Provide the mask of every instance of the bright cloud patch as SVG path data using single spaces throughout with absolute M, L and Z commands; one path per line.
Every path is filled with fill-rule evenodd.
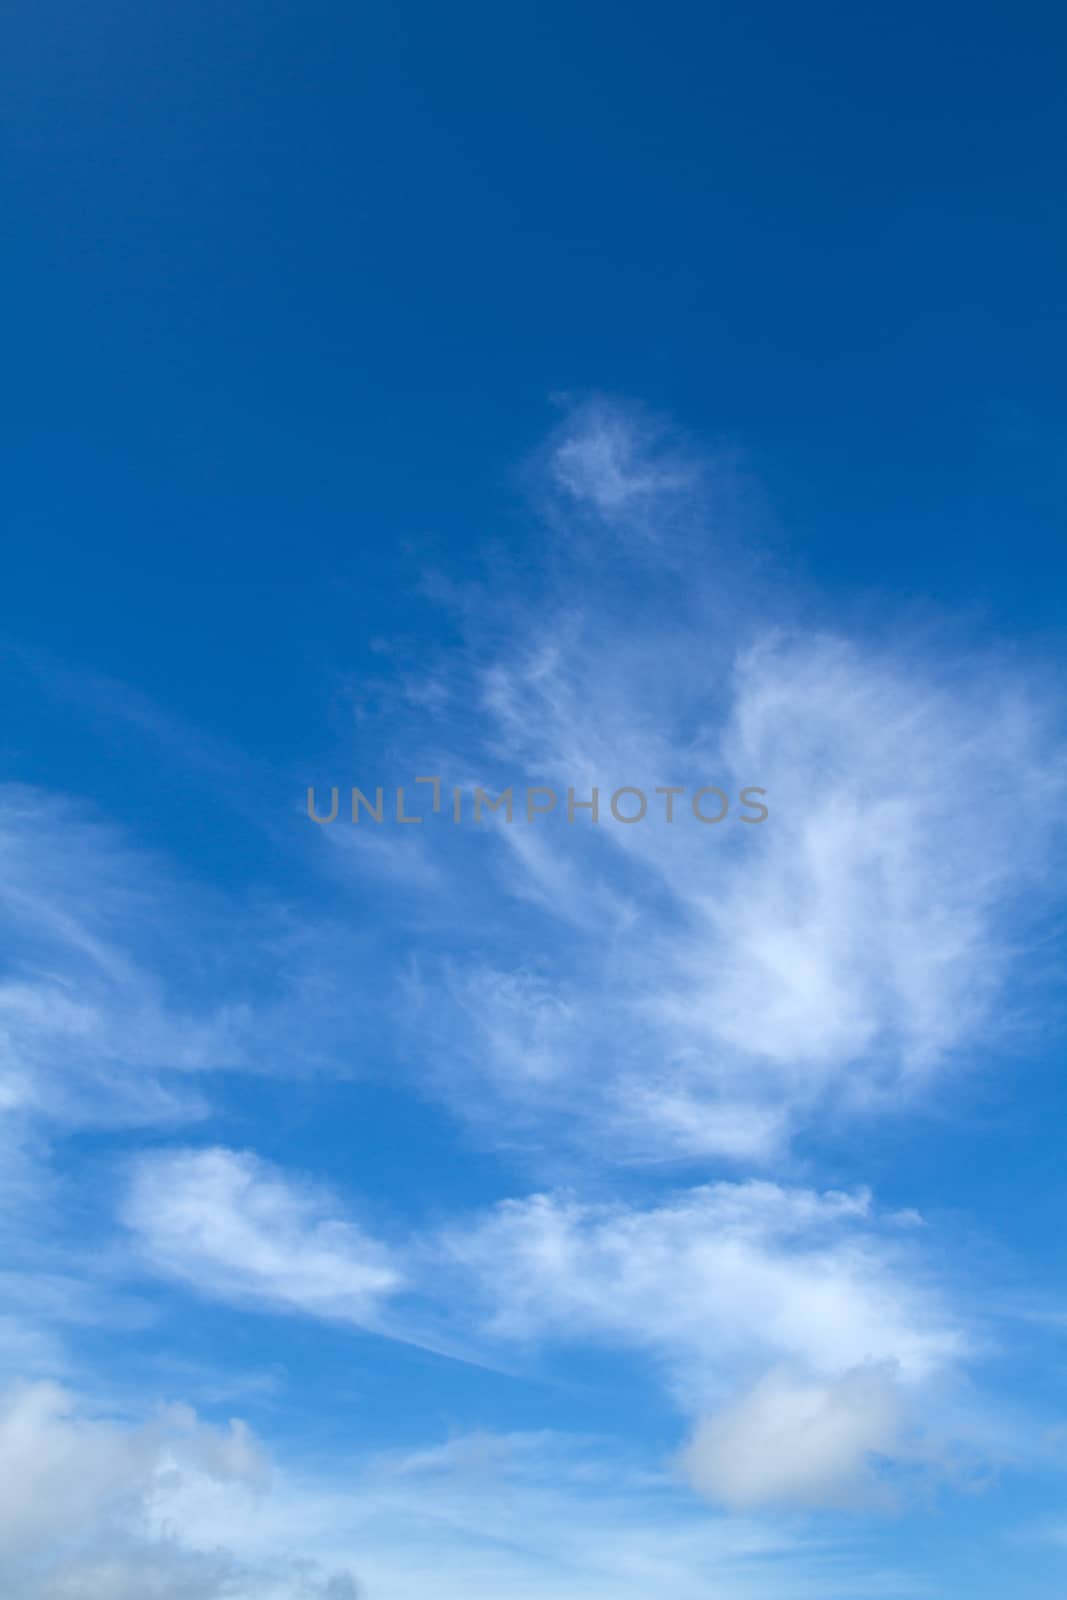
M 892 1227 L 870 1219 L 867 1197 L 815 1193 L 756 1182 L 713 1186 L 684 1193 L 647 1210 L 546 1196 L 504 1204 L 473 1230 L 451 1232 L 445 1240 L 450 1256 L 479 1282 L 492 1333 L 502 1337 L 599 1338 L 646 1348 L 663 1358 L 683 1394 L 721 1395 L 736 1368 L 759 1358 L 788 1359 L 824 1375 L 839 1375 L 863 1363 L 890 1363 L 905 1382 L 919 1383 L 964 1355 L 968 1342 L 934 1292 L 917 1281 Z
M 766 1374 L 748 1393 L 701 1423 L 679 1461 L 693 1486 L 708 1499 L 737 1508 L 771 1505 L 826 1506 L 861 1504 L 876 1491 L 868 1467 L 873 1455 L 892 1456 L 900 1427 L 901 1399 L 892 1375 L 876 1368 L 853 1371 L 833 1380 L 806 1380 L 779 1369 Z
M 252 1517 L 257 1502 L 270 1492 L 271 1467 L 262 1449 L 239 1420 L 221 1429 L 202 1423 L 187 1407 L 168 1407 L 153 1419 L 134 1426 L 95 1413 L 75 1395 L 50 1383 L 19 1386 L 0 1397 L 0 1557 L 8 1600 L 268 1600 L 355 1600 L 357 1588 L 348 1574 L 316 1574 L 312 1564 L 282 1558 L 250 1566 L 212 1539 L 199 1543 L 174 1516 L 184 1499 L 227 1503 L 232 1517 Z
M 533 615 L 505 601 L 465 615 L 468 651 L 455 672 L 457 691 L 474 696 L 484 722 L 437 755 L 444 780 L 479 769 L 553 787 L 560 800 L 552 816 L 486 829 L 478 848 L 499 889 L 462 966 L 427 952 L 409 993 L 418 1027 L 451 1064 L 436 1077 L 452 1102 L 488 1126 L 487 1095 L 503 1120 L 564 1141 L 594 1126 L 604 1158 L 703 1157 L 767 1163 L 818 1116 L 905 1110 L 1012 1026 L 1012 986 L 1046 936 L 1067 767 L 1050 685 L 990 655 L 915 632 L 900 648 L 796 621 L 770 628 L 754 594 L 725 576 L 726 598 L 677 572 L 665 554 L 679 549 L 680 504 L 691 536 L 709 510 L 698 481 L 660 452 L 652 471 L 634 418 L 582 412 L 555 447 L 556 517 L 591 501 L 609 528 L 637 498 L 645 516 L 661 505 L 666 527 L 654 553 L 629 557 L 643 583 L 641 608 L 617 611 L 590 590 L 581 550 Z M 543 939 L 508 965 L 502 908 L 536 907 Z M 716 785 L 735 803 L 720 826 L 695 821 L 690 800 L 702 785 Z M 618 786 L 641 789 L 649 808 L 639 825 L 620 825 L 608 805 Z M 736 797 L 749 785 L 765 791 L 768 819 L 744 826 Z M 567 822 L 567 794 L 586 802 L 599 790 L 599 822 L 587 808 Z M 671 822 L 657 786 L 680 786 Z
M 205 1295 L 290 1310 L 362 1325 L 373 1325 L 381 1300 L 397 1289 L 402 1280 L 386 1249 L 353 1223 L 331 1215 L 327 1200 L 312 1188 L 286 1178 L 251 1155 L 219 1149 L 174 1152 L 145 1159 L 138 1166 L 123 1215 L 136 1234 L 146 1257 L 160 1271 L 189 1283 Z

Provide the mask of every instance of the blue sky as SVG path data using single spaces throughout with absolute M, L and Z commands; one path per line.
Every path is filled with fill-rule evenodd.
M 4 911 L 0 947 L 0 1547 L 14 1600 L 749 1600 L 1062 1597 L 1067 1565 L 1067 1282 L 1062 1259 L 1063 661 L 1063 24 L 1051 7 L 571 7 L 353 8 L 264 4 L 35 7 L 5 24 L 8 358 L 0 803 Z M 351 822 L 351 788 L 383 793 L 383 820 Z M 719 824 L 694 816 L 693 794 L 714 787 L 729 803 Z M 612 815 L 620 789 L 645 796 L 640 823 Z M 516 807 L 474 818 L 476 787 Z M 746 816 L 741 790 L 760 789 L 767 817 Z

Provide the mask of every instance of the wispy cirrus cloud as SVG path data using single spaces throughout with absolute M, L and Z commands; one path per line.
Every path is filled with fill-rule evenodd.
M 1067 766 L 1062 697 L 1049 675 L 937 629 L 887 619 L 880 636 L 829 627 L 782 585 L 775 594 L 724 553 L 720 591 L 706 581 L 719 544 L 707 478 L 638 414 L 599 403 L 575 411 L 540 466 L 554 521 L 555 564 L 534 609 L 507 596 L 457 611 L 468 641 L 455 670 L 476 717 L 434 725 L 433 746 L 442 776 L 483 770 L 505 782 L 549 784 L 561 798 L 551 818 L 488 828 L 477 842 L 497 894 L 479 913 L 480 942 L 456 928 L 462 962 L 424 949 L 409 997 L 431 1055 L 472 1068 L 434 1076 L 454 1105 L 486 1129 L 519 1121 L 555 1147 L 596 1127 L 595 1149 L 605 1159 L 773 1161 L 818 1115 L 837 1119 L 922 1106 L 996 1039 L 1020 1028 L 1064 879 L 1062 808 Z M 601 541 L 629 582 L 593 587 L 580 540 L 566 541 L 593 505 Z M 649 817 L 632 827 L 610 817 L 608 799 L 620 785 L 639 787 L 650 799 Z M 721 826 L 696 822 L 688 801 L 710 783 L 735 801 Z M 763 788 L 770 817 L 756 827 L 739 823 L 736 797 L 744 786 Z M 599 788 L 602 820 L 565 818 L 567 791 L 586 801 Z M 659 537 L 635 549 L 626 537 L 633 505 Z M 535 936 L 516 958 L 510 917 L 535 916 Z M 658 784 L 684 788 L 671 823 Z M 551 995 L 560 1024 L 546 1044 Z M 442 883 L 442 898 L 456 904 L 457 884 Z
M 0 788 L 0 1138 L 5 1117 L 14 1142 L 30 1139 L 26 1129 L 175 1125 L 209 1114 L 211 1073 L 236 1071 L 297 1078 L 323 1070 L 349 1071 L 361 1028 L 352 1006 L 362 945 L 359 929 L 325 926 L 276 894 L 254 892 L 245 900 L 176 870 L 170 861 L 139 846 L 129 830 L 67 796 L 16 784 Z
M 194 1077 L 205 1067 L 237 1065 L 251 1009 L 232 994 L 220 1000 L 208 994 L 203 944 L 191 960 L 188 940 L 195 931 L 201 940 L 220 908 L 177 882 L 161 862 L 133 847 L 118 827 L 101 821 L 69 798 L 9 785 L 0 796 L 0 859 L 4 866 L 0 1007 L 7 1110 L 67 1123 L 114 1125 L 176 1120 L 203 1112 Z M 186 960 L 174 961 L 174 945 L 185 946 Z
M 689 1399 L 721 1395 L 736 1370 L 758 1360 L 792 1360 L 822 1374 L 838 1374 L 865 1363 L 891 1363 L 906 1382 L 920 1382 L 966 1355 L 969 1340 L 940 1296 L 921 1282 L 921 1256 L 908 1244 L 909 1220 L 878 1219 L 866 1194 L 821 1193 L 763 1182 L 723 1183 L 675 1193 L 653 1206 L 584 1202 L 562 1194 L 503 1202 L 482 1220 L 444 1233 L 447 1255 L 478 1282 L 491 1333 L 516 1340 L 532 1337 L 567 1341 L 584 1336 L 642 1347 L 656 1356 Z
M 150 1264 L 162 1273 L 191 1283 L 200 1293 L 227 1301 L 300 1312 L 364 1326 L 374 1325 L 380 1303 L 400 1288 L 403 1274 L 387 1249 L 352 1221 L 332 1213 L 328 1197 L 313 1185 L 283 1176 L 250 1154 L 214 1148 L 157 1153 L 138 1162 L 124 1209 L 124 1219 L 137 1237 Z

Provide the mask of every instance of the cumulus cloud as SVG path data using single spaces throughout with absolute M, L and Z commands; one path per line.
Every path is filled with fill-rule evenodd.
M 174 1514 L 189 1493 L 209 1504 L 222 1498 L 232 1511 L 248 1513 L 271 1486 L 272 1466 L 245 1424 L 234 1419 L 221 1429 L 203 1422 L 185 1406 L 167 1406 L 149 1420 L 132 1424 L 101 1414 L 69 1390 L 47 1382 L 17 1385 L 0 1396 L 0 1557 L 10 1600 L 265 1600 L 356 1600 L 355 1580 L 343 1572 L 332 1575 L 283 1557 L 250 1566 L 213 1541 L 201 1548 Z
M 158 1474 L 192 1472 L 260 1488 L 270 1479 L 266 1459 L 244 1424 L 235 1419 L 222 1431 L 202 1423 L 185 1407 L 170 1407 L 154 1422 L 127 1428 L 84 1412 L 72 1392 L 48 1381 L 15 1386 L 4 1395 L 0 1413 L 0 1461 L 5 1492 L 0 1500 L 0 1546 L 10 1554 L 26 1554 L 49 1548 L 65 1536 L 95 1525 L 102 1516 L 139 1504 Z
M 738 1509 L 769 1505 L 813 1507 L 853 1506 L 881 1498 L 871 1465 L 875 1458 L 894 1455 L 901 1427 L 902 1398 L 891 1369 L 860 1368 L 833 1379 L 814 1380 L 779 1368 L 767 1373 L 743 1395 L 700 1423 L 678 1461 L 691 1484 L 710 1500 Z
M 0 1559 L 9 1600 L 362 1600 L 364 1594 L 419 1600 L 640 1600 L 652 1592 L 696 1600 L 712 1592 L 734 1600 L 769 1600 L 782 1595 L 783 1562 L 787 1560 L 792 1593 L 848 1599 L 904 1592 L 903 1582 L 865 1567 L 847 1544 L 810 1539 L 797 1529 L 744 1514 L 722 1517 L 678 1495 L 672 1481 L 614 1442 L 541 1433 L 459 1435 L 409 1450 L 383 1453 L 351 1448 L 343 1471 L 324 1476 L 267 1459 L 240 1424 L 211 1428 L 180 1406 L 136 1425 L 103 1414 L 69 1391 L 29 1385 L 0 1399 L 0 1480 L 13 1496 L 0 1530 Z

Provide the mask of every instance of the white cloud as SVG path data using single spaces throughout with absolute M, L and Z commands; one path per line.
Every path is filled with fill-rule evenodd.
M 914 1218 L 878 1217 L 866 1193 L 822 1193 L 764 1182 L 720 1183 L 677 1193 L 643 1209 L 619 1202 L 590 1204 L 566 1194 L 534 1195 L 418 1235 L 388 1251 L 347 1217 L 339 1200 L 246 1154 L 214 1149 L 157 1153 L 138 1161 L 123 1212 L 146 1266 L 230 1305 L 317 1316 L 495 1365 L 513 1360 L 516 1351 L 552 1345 L 637 1351 L 658 1369 L 683 1414 L 705 1420 L 687 1459 L 694 1484 L 715 1487 L 717 1462 L 729 1459 L 743 1435 L 749 1438 L 749 1464 L 733 1494 L 738 1503 L 760 1503 L 758 1460 L 771 1450 L 770 1412 L 778 1407 L 780 1426 L 806 1432 L 812 1468 L 793 1480 L 768 1467 L 765 1497 L 823 1502 L 875 1447 L 895 1458 L 897 1423 L 914 1423 L 921 1404 L 936 1410 L 938 1381 L 953 1378 L 976 1348 L 975 1340 L 930 1282 L 914 1234 Z
M 668 558 L 692 547 L 705 508 L 704 490 L 638 416 L 598 404 L 568 418 L 547 461 L 563 550 L 575 503 L 593 504 L 607 528 L 627 530 L 633 505 L 652 526 L 663 515 L 656 554 L 612 551 L 627 581 L 593 589 L 577 560 L 535 607 L 481 608 L 457 674 L 473 687 L 484 720 L 474 741 L 465 723 L 442 773 L 487 770 L 555 788 L 561 802 L 554 818 L 487 829 L 478 842 L 503 900 L 537 922 L 535 982 L 530 956 L 485 958 L 490 933 L 467 953 L 459 986 L 454 958 L 421 960 L 419 1024 L 445 1060 L 485 1061 L 481 1083 L 469 1071 L 435 1074 L 454 1105 L 510 1131 L 517 1116 L 542 1145 L 572 1141 L 610 1160 L 711 1157 L 768 1163 L 816 1116 L 871 1115 L 924 1103 L 1025 1020 L 1031 962 L 1063 883 L 1058 830 L 1067 773 L 1055 686 L 1039 672 L 953 640 L 900 628 L 890 643 L 805 623 L 794 601 L 719 564 L 723 594 L 712 593 L 700 575 L 717 566 L 708 531 L 692 572 Z M 734 801 L 720 827 L 694 822 L 688 799 L 703 784 L 718 784 Z M 620 785 L 641 787 L 650 801 L 646 820 L 629 828 L 611 820 L 608 797 Z M 737 795 L 744 786 L 765 788 L 770 817 L 757 827 L 740 822 Z M 566 789 L 583 798 L 600 788 L 601 823 L 564 821 Z M 672 825 L 656 785 L 685 787 Z M 553 990 L 561 1026 L 544 1033 Z
M 729 860 L 719 893 L 702 881 L 690 896 L 719 955 L 712 972 L 692 950 L 680 1002 L 699 1001 L 699 1028 L 719 1046 L 812 1080 L 840 1071 L 867 1090 L 904 1083 L 932 1069 L 987 1026 L 1022 933 L 1017 902 L 1047 855 L 1066 773 L 1035 697 L 1003 675 L 998 683 L 980 660 L 965 663 L 966 678 L 930 663 L 901 664 L 844 639 L 817 635 L 764 640 L 740 656 L 730 717 L 714 744 L 735 783 L 754 773 L 773 797 L 773 814 L 750 861 Z
M 661 1368 L 680 1407 L 701 1420 L 683 1461 L 693 1486 L 728 1505 L 856 1503 L 878 1480 L 866 1470 L 868 1455 L 907 1464 L 916 1461 L 915 1437 L 940 1415 L 945 1389 L 974 1348 L 972 1337 L 930 1283 L 921 1259 L 905 1243 L 903 1223 L 876 1217 L 866 1196 L 812 1192 L 752 1181 L 690 1190 L 646 1209 L 546 1195 L 505 1203 L 478 1224 L 445 1232 L 443 1255 L 472 1285 L 490 1339 L 505 1344 L 548 1344 L 642 1350 Z M 925 1464 L 934 1465 L 941 1447 L 931 1440 L 924 1449 Z
M 277 1173 L 252 1155 L 221 1149 L 171 1151 L 144 1157 L 137 1163 L 123 1218 L 136 1235 L 145 1259 L 157 1270 L 191 1284 L 202 1294 L 228 1301 L 294 1311 L 365 1326 L 375 1325 L 382 1300 L 401 1287 L 401 1275 L 388 1250 L 353 1222 L 337 1218 L 327 1194 Z
M 850 1506 L 878 1501 L 882 1496 L 870 1465 L 873 1457 L 895 1455 L 901 1426 L 902 1400 L 892 1373 L 876 1368 L 857 1369 L 834 1379 L 812 1380 L 779 1368 L 767 1373 L 746 1393 L 700 1423 L 678 1461 L 690 1483 L 708 1499 L 739 1510 L 765 1505 Z
M 257 1600 L 356 1600 L 355 1583 L 342 1572 L 331 1580 L 308 1563 L 296 1565 L 279 1551 L 270 1563 L 249 1567 L 217 1540 L 201 1546 L 174 1512 L 190 1494 L 206 1505 L 223 1502 L 238 1534 L 241 1516 L 254 1517 L 257 1504 L 271 1492 L 272 1468 L 261 1447 L 239 1419 L 219 1428 L 203 1423 L 185 1406 L 167 1406 L 151 1419 L 134 1424 L 98 1414 L 69 1390 L 41 1382 L 17 1385 L 0 1396 L 0 1556 L 9 1600 Z
M 214 1298 L 407 1334 L 404 1316 L 445 1314 L 492 1341 L 587 1341 L 643 1348 L 666 1366 L 673 1386 L 688 1402 L 721 1399 L 752 1361 L 794 1363 L 823 1376 L 838 1376 L 864 1364 L 890 1365 L 905 1384 L 919 1384 L 966 1357 L 970 1339 L 927 1280 L 908 1225 L 876 1216 L 867 1194 L 823 1193 L 764 1182 L 723 1183 L 682 1191 L 642 1210 L 620 1202 L 587 1203 L 566 1194 L 536 1194 L 411 1237 L 389 1250 L 350 1218 L 339 1198 L 248 1154 L 217 1149 L 156 1152 L 137 1161 L 122 1212 L 145 1264 Z
M 9 1600 L 363 1600 L 426 1600 L 643 1600 L 651 1592 L 698 1600 L 711 1590 L 726 1600 L 872 1596 L 910 1592 L 906 1581 L 866 1569 L 844 1544 L 827 1544 L 781 1524 L 703 1511 L 668 1477 L 648 1469 L 613 1441 L 534 1434 L 460 1436 L 405 1453 L 371 1454 L 359 1449 L 315 1474 L 270 1459 L 242 1423 L 211 1427 L 183 1406 L 168 1406 L 144 1422 L 104 1415 L 73 1393 L 50 1384 L 31 1384 L 0 1394 L 0 1561 Z M 787 1557 L 790 1587 L 782 1589 L 782 1563 Z
M 673 1480 L 645 1466 L 616 1441 L 541 1434 L 463 1435 L 406 1452 L 372 1453 L 359 1449 L 313 1472 L 271 1459 L 239 1422 L 212 1428 L 178 1405 L 137 1424 L 101 1414 L 70 1391 L 30 1384 L 0 1397 L 0 1552 L 7 1600 L 248 1600 L 494 1600 L 643 1600 L 651 1593 L 698 1600 L 712 1592 L 726 1600 L 845 1600 L 911 1593 L 907 1580 L 870 1567 L 847 1544 L 814 1537 L 795 1527 L 742 1515 L 720 1517 L 697 1505 Z
M 736 1371 L 754 1362 L 793 1362 L 823 1376 L 837 1376 L 866 1363 L 890 1364 L 904 1383 L 918 1384 L 964 1357 L 969 1342 L 894 1226 L 872 1216 L 867 1196 L 788 1189 L 763 1181 L 686 1190 L 646 1209 L 546 1195 L 503 1203 L 477 1224 L 447 1230 L 442 1241 L 449 1258 L 477 1282 L 491 1333 L 506 1339 L 597 1340 L 643 1348 L 665 1361 L 675 1386 L 691 1400 L 723 1396 Z
M 865 1193 L 823 1193 L 764 1182 L 722 1183 L 679 1192 L 643 1209 L 619 1202 L 588 1204 L 566 1194 L 534 1195 L 412 1237 L 389 1253 L 346 1217 L 339 1200 L 245 1154 L 216 1150 L 157 1153 L 138 1162 L 123 1213 L 146 1265 L 224 1303 L 340 1321 L 487 1364 L 506 1364 L 519 1351 L 551 1346 L 633 1350 L 646 1356 L 688 1418 L 704 1418 L 687 1459 L 693 1483 L 715 1490 L 718 1468 L 747 1439 L 747 1462 L 727 1500 L 747 1504 L 801 1498 L 814 1505 L 838 1494 L 848 1473 L 860 1482 L 869 1450 L 899 1460 L 898 1427 L 934 1422 L 942 1380 L 953 1380 L 978 1344 L 930 1281 L 914 1235 L 914 1216 L 879 1218 Z M 788 1476 L 773 1445 L 773 1426 L 804 1434 L 811 1467 Z
M 620 520 L 641 525 L 651 535 L 662 523 L 666 501 L 695 492 L 701 475 L 698 459 L 684 452 L 673 430 L 663 421 L 610 401 L 593 399 L 569 411 L 553 439 L 548 465 L 550 481 L 576 504 L 593 508 L 602 518 L 617 525 Z

